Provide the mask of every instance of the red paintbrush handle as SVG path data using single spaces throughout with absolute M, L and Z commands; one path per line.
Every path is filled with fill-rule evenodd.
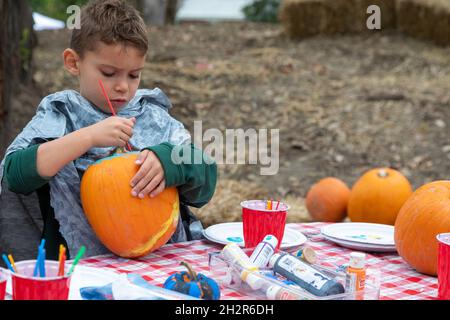
M 102 81 L 100 79 L 98 80 L 103 94 L 106 99 L 111 112 L 114 115 L 112 116 L 116 116 L 116 114 L 108 96 L 104 88 Z M 132 151 L 130 144 L 127 141 L 126 143 L 127 149 L 130 151 Z

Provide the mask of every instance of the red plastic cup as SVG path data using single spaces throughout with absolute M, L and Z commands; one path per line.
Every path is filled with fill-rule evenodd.
M 438 248 L 438 267 L 437 271 L 438 275 L 438 299 L 445 300 L 450 300 L 450 233 L 443 233 L 437 235 L 437 239 L 439 243 Z
M 45 262 L 45 269 L 46 277 L 33 277 L 36 260 L 28 260 L 15 263 L 17 269 L 17 273 L 11 273 L 12 282 L 13 300 L 68 300 L 71 276 L 57 276 L 59 267 L 58 261 L 53 261 L 49 260 Z
M 6 289 L 7 282 L 7 278 L 5 274 L 1 269 L 0 272 L 0 300 L 4 300 L 5 299 Z
M 245 247 L 250 248 L 256 247 L 264 238 L 268 234 L 274 235 L 278 239 L 278 244 L 275 250 L 279 250 L 284 234 L 287 212 L 289 210 L 289 206 L 281 202 L 278 205 L 278 201 L 273 201 L 272 210 L 266 209 L 267 204 L 267 200 L 248 200 L 241 202 L 242 212 L 243 232 Z M 274 209 L 278 206 L 279 209 Z

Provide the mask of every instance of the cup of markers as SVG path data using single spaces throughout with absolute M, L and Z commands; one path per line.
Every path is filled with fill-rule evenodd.
M 58 261 L 47 261 L 45 264 L 45 276 L 33 276 L 33 271 L 37 260 L 29 260 L 27 261 L 21 261 L 16 263 L 17 272 L 12 273 L 12 280 L 13 300 L 68 300 L 71 276 L 69 273 L 58 277 L 58 269 L 59 265 Z
M 66 250 L 64 246 L 60 246 L 59 261 L 45 260 L 45 240 L 42 240 L 41 244 L 38 249 L 38 256 L 36 260 L 26 260 L 15 263 L 11 256 L 7 257 L 3 254 L 3 259 L 11 273 L 12 289 L 12 296 L 13 300 L 68 300 L 70 288 L 71 277 L 75 267 L 85 251 L 85 247 L 82 246 L 73 262 L 69 264 L 66 260 Z
M 273 235 L 279 240 L 275 250 L 279 250 L 283 239 L 286 222 L 287 213 L 289 206 L 283 202 L 270 200 L 249 200 L 241 202 L 242 211 L 243 233 L 245 245 L 246 248 L 254 248 L 262 241 L 266 235 Z

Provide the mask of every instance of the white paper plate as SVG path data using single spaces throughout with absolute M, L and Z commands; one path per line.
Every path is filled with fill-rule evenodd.
M 346 242 L 382 246 L 395 246 L 394 237 L 394 227 L 390 225 L 367 223 L 361 223 L 352 222 L 348 223 L 334 223 L 321 228 L 321 233 L 326 237 L 344 241 Z
M 222 244 L 235 243 L 242 247 L 245 246 L 243 234 L 243 227 L 242 222 L 233 222 L 229 223 L 224 223 L 213 225 L 204 230 L 203 231 L 204 237 L 213 242 Z M 305 243 L 307 239 L 302 233 L 291 229 L 287 225 L 285 229 L 282 242 L 279 249 L 286 249 L 299 246 Z
M 97 286 L 103 286 L 113 282 L 115 280 L 119 279 L 121 275 L 112 271 L 105 270 L 101 269 L 79 265 L 76 266 L 72 275 L 70 286 L 69 296 L 69 300 L 82 300 L 80 289 L 84 287 Z M 6 291 L 7 294 L 12 295 L 12 287 L 11 282 L 10 275 L 8 275 L 8 279 Z M 67 266 L 70 268 L 70 265 Z
M 323 235 L 325 239 L 326 239 L 344 247 L 355 250 L 367 252 L 395 252 L 397 251 L 395 246 L 381 245 L 377 245 L 367 244 L 349 241 L 347 241 L 330 237 Z

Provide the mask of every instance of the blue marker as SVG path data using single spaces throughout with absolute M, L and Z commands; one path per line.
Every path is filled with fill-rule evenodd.
M 45 253 L 45 249 L 42 248 L 41 251 L 40 256 L 39 269 L 40 277 L 45 277 L 45 258 L 46 254 Z
M 6 265 L 10 271 L 14 273 L 14 270 L 10 262 L 5 254 L 3 254 L 2 257 Z
M 40 267 L 41 256 L 41 252 L 44 248 L 45 243 L 45 239 L 42 239 L 39 247 L 38 248 L 38 254 L 36 262 L 35 269 L 34 267 L 33 277 L 37 277 L 38 275 L 38 271 Z

